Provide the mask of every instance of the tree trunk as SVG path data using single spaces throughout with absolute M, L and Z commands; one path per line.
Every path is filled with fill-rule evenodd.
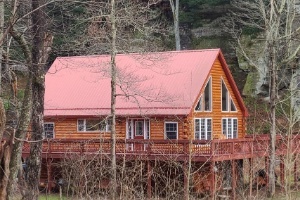
M 32 130 L 31 138 L 32 142 L 30 148 L 30 154 L 27 160 L 27 166 L 26 181 L 28 188 L 28 192 L 24 199 L 37 200 L 39 195 L 39 183 L 41 167 L 42 159 L 41 157 L 42 153 L 42 143 L 44 136 L 44 125 L 43 121 L 44 117 L 44 93 L 45 89 L 44 84 L 44 73 L 43 52 L 44 46 L 46 19 L 44 9 L 39 7 L 44 3 L 40 0 L 32 0 L 32 10 L 38 9 L 32 13 L 32 31 L 34 34 L 33 40 L 32 55 L 32 87 L 31 85 L 32 92 L 32 100 L 33 104 L 32 109 L 31 130 Z
M 179 0 L 176 0 L 175 4 L 174 5 L 174 0 L 169 0 L 172 11 L 173 17 L 174 29 L 175 41 L 176 47 L 176 51 L 177 51 L 181 50 L 180 39 L 179 21 Z
M 274 45 L 275 45 L 273 41 L 270 41 L 269 50 L 269 56 L 270 60 L 269 61 L 270 81 L 270 107 L 271 127 L 270 134 L 271 134 L 270 155 L 269 176 L 269 185 L 268 192 L 270 197 L 273 197 L 275 194 L 275 186 L 276 182 L 275 173 L 276 153 L 275 149 L 276 141 L 276 106 L 277 86 L 277 68 L 275 63 L 276 55 L 276 51 Z
M 116 115 L 115 111 L 116 99 L 116 64 L 115 59 L 117 51 L 116 48 L 116 29 L 115 8 L 115 0 L 111 0 L 111 12 L 110 16 L 111 24 L 111 114 L 112 120 L 111 141 L 111 196 L 112 200 L 116 200 L 117 188 L 117 184 L 116 165 Z
M 21 111 L 15 134 L 16 140 L 14 140 L 9 168 L 10 168 L 9 181 L 7 188 L 8 199 L 12 199 L 14 194 L 12 192 L 15 187 L 16 178 L 19 171 L 21 167 L 21 158 L 23 143 L 23 141 L 25 138 L 31 118 L 32 102 L 32 89 L 31 91 L 32 75 L 31 70 L 29 70 L 25 92 L 22 104 Z M 19 33 L 13 27 L 10 31 L 10 33 L 20 46 L 26 59 L 27 68 L 31 68 L 32 64 L 31 53 L 30 49 L 23 35 Z M 23 185 L 22 188 L 21 193 L 27 192 L 25 185 Z M 17 111 L 15 111 L 14 115 L 18 116 Z M 19 182 L 22 178 L 24 177 L 19 177 Z

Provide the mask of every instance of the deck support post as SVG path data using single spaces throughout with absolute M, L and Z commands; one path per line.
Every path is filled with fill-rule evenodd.
M 266 187 L 268 187 L 269 183 L 269 161 L 270 161 L 268 156 L 266 156 L 265 159 L 265 166 L 266 176 L 267 174 L 266 179 Z
M 253 179 L 253 158 L 249 158 L 249 167 L 250 165 L 249 170 L 249 197 L 252 197 L 252 193 Z
M 215 194 L 216 190 L 215 192 L 216 187 L 215 178 L 215 161 L 212 161 L 210 165 L 211 180 L 210 181 L 211 185 L 210 189 L 210 193 L 213 200 L 215 199 Z
M 186 159 L 183 164 L 184 182 L 184 200 L 188 200 L 189 198 L 189 193 L 188 188 L 189 186 L 188 179 L 187 175 L 188 177 L 188 165 Z
M 296 185 L 298 177 L 297 174 L 297 154 L 295 154 L 294 157 L 294 184 Z
M 236 161 L 234 160 L 231 161 L 232 173 L 232 190 L 233 200 L 236 200 L 236 188 L 237 174 L 236 165 Z
M 147 198 L 150 199 L 151 199 L 152 195 L 152 191 L 151 178 L 152 169 L 151 162 L 149 159 L 147 162 L 147 170 L 148 168 L 147 175 Z
M 284 160 L 284 156 L 280 156 L 280 178 L 282 190 L 286 187 L 284 187 L 285 185 L 285 169 Z
M 46 159 L 47 169 L 47 192 L 50 193 L 51 193 L 52 186 L 53 176 L 52 178 L 53 174 L 52 172 L 51 161 L 52 163 L 51 159 Z

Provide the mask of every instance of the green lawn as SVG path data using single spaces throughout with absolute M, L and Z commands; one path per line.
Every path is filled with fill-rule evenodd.
M 68 198 L 63 196 L 62 198 L 60 199 L 60 198 L 59 194 L 41 194 L 39 198 L 39 200 L 60 200 L 62 199 L 63 200 L 69 200 Z

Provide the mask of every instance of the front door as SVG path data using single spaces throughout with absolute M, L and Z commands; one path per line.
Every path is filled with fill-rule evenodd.
M 144 138 L 144 120 L 140 119 L 135 119 L 133 124 L 134 126 L 134 139 L 138 139 L 143 140 Z M 142 143 L 138 143 L 138 142 L 134 144 L 134 150 L 136 151 L 140 151 L 144 150 L 144 145 Z

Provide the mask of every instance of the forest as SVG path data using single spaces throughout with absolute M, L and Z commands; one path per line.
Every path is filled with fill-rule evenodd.
M 1 139 L 0 160 L 0 199 L 38 199 L 46 192 L 41 190 L 41 178 L 43 143 L 45 139 L 44 118 L 45 75 L 54 61 L 58 57 L 97 55 L 109 55 L 111 59 L 109 68 L 111 79 L 111 113 L 108 117 L 111 122 L 111 146 L 109 159 L 95 159 L 89 162 L 83 157 L 68 158 L 57 164 L 65 181 L 72 180 L 62 187 L 58 184 L 57 192 L 70 198 L 87 199 L 147 199 L 146 188 L 147 176 L 144 172 L 148 165 L 140 159 L 128 162 L 116 158 L 116 125 L 118 124 L 115 107 L 117 99 L 117 70 L 116 55 L 121 54 L 208 49 L 221 49 L 249 112 L 246 131 L 248 135 L 269 134 L 270 139 L 268 167 L 264 172 L 268 178 L 262 193 L 257 188 L 262 186 L 257 183 L 256 194 L 252 189 L 252 182 L 258 182 L 258 173 L 262 164 L 258 161 L 256 168 L 252 170 L 254 178 L 237 191 L 238 195 L 235 199 L 250 199 L 275 198 L 279 192 L 283 199 L 299 199 L 297 168 L 298 153 L 287 152 L 285 158 L 276 156 L 278 137 L 285 137 L 286 147 L 290 150 L 290 141 L 300 132 L 300 70 L 299 66 L 300 34 L 300 0 L 275 0 L 271 1 L 259 0 L 108 0 L 2 0 L 0 4 L 0 134 Z M 167 199 L 172 199 L 217 198 L 217 196 L 209 194 L 196 194 L 190 185 L 194 178 L 190 172 L 199 167 L 190 163 L 186 173 L 183 163 L 177 165 L 175 160 L 160 164 L 160 168 L 153 168 L 152 180 L 167 186 L 161 193 L 157 187 L 154 195 Z M 285 183 L 278 187 L 278 162 L 281 158 L 285 165 L 285 178 Z M 101 186 L 101 192 L 96 191 L 98 180 L 92 178 L 95 174 L 109 179 L 109 186 Z M 23 145 L 27 143 L 30 150 L 25 162 L 22 156 Z M 183 181 L 187 175 L 188 186 L 177 191 Z M 254 167 L 245 160 L 243 168 Z M 181 175 L 174 177 L 177 171 L 185 171 Z M 85 169 L 84 173 L 78 169 Z

